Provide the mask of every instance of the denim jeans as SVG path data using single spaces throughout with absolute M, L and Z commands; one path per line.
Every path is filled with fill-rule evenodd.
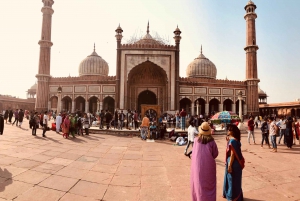
M 274 149 L 277 149 L 276 139 L 276 135 L 271 135 L 271 139 L 272 145 Z
M 283 136 L 284 140 L 283 138 L 284 144 L 286 144 L 286 140 L 284 134 L 285 136 L 285 133 L 286 129 L 280 129 L 280 135 L 278 143 L 279 145 Z
M 262 140 L 261 144 L 263 147 L 264 141 L 267 143 L 268 146 L 269 144 L 268 134 L 263 134 L 262 132 Z
M 253 141 L 255 143 L 254 131 L 252 131 L 248 130 L 248 142 L 250 145 L 250 135 L 252 135 Z
M 119 127 L 122 131 L 124 120 L 120 120 L 120 124 Z

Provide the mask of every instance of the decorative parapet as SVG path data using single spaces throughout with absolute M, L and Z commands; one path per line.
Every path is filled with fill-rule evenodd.
M 176 50 L 176 47 L 172 45 L 166 45 L 160 44 L 162 45 L 156 44 L 121 44 L 121 49 L 149 49 L 166 50 Z
M 245 81 L 241 81 L 222 79 L 216 79 L 198 78 L 180 77 L 179 80 L 180 84 L 201 84 L 205 83 L 210 84 L 217 84 L 230 85 L 234 85 L 247 86 L 247 82 Z
M 98 83 L 106 83 L 115 82 L 116 80 L 116 76 L 101 76 L 89 75 L 85 75 L 87 76 L 73 77 L 51 77 L 50 80 L 51 83 L 60 82 L 70 82 L 87 81 L 94 81 Z

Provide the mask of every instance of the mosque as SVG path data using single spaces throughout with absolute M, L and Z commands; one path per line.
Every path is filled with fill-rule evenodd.
M 245 7 L 246 35 L 246 45 L 244 49 L 246 53 L 246 79 L 242 81 L 216 79 L 217 73 L 217 67 L 202 53 L 202 46 L 200 54 L 186 67 L 186 77 L 179 77 L 179 70 L 181 31 L 178 27 L 173 30 L 175 45 L 169 45 L 151 36 L 149 25 L 143 38 L 129 44 L 122 43 L 123 31 L 120 24 L 115 31 L 116 43 L 116 76 L 108 76 L 109 66 L 105 59 L 98 55 L 95 48 L 79 65 L 77 77 L 51 77 L 50 72 L 51 38 L 51 28 L 54 0 L 43 0 L 44 5 L 42 9 L 43 17 L 41 38 L 39 42 L 40 48 L 39 67 L 37 77 L 37 83 L 27 92 L 34 97 L 36 92 L 35 110 L 40 111 L 51 110 L 76 112 L 74 111 L 95 112 L 103 109 L 112 111 L 116 108 L 125 110 L 130 109 L 142 110 L 145 105 L 160 112 L 174 112 L 183 108 L 190 114 L 210 114 L 214 112 L 225 110 L 238 112 L 239 104 L 239 99 L 241 99 L 243 114 L 259 114 L 259 100 L 258 85 L 259 81 L 257 73 L 257 50 L 255 21 L 257 17 L 255 4 L 250 0 Z

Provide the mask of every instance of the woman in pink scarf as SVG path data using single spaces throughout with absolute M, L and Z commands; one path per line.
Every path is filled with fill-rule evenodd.
M 62 127 L 63 137 L 68 138 L 69 136 L 70 123 L 69 116 L 67 115 L 62 124 Z
M 191 193 L 193 201 L 216 201 L 216 164 L 215 159 L 218 155 L 218 150 L 217 145 L 213 138 L 211 134 L 211 128 L 207 122 L 203 122 L 199 128 L 199 136 L 194 140 L 194 144 L 192 152 L 191 173 Z

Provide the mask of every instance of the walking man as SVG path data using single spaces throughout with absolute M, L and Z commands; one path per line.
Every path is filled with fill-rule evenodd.
M 280 129 L 280 135 L 278 143 L 279 145 L 283 136 L 284 145 L 285 144 L 286 144 L 285 134 L 286 130 L 286 120 L 283 116 L 280 118 L 280 122 L 279 120 L 278 125 Z
M 18 117 L 19 113 L 17 108 L 16 111 L 14 113 L 15 120 L 14 121 L 12 124 L 12 126 L 13 126 L 15 122 L 17 127 L 18 125 L 19 118 Z
M 0 114 L 0 135 L 3 135 L 4 125 L 4 119 L 2 114 Z
M 48 121 L 49 119 L 48 118 L 47 111 L 45 111 L 43 117 L 43 137 L 46 137 L 45 134 L 47 130 L 48 125 Z
M 100 118 L 100 122 L 99 129 L 103 129 L 104 113 L 104 112 L 102 109 L 101 112 L 99 115 Z
M 24 114 L 24 113 L 22 109 L 21 108 L 18 114 L 19 125 L 20 129 L 23 122 Z
M 250 116 L 250 119 L 248 121 L 248 142 L 250 146 L 250 136 L 252 135 L 253 140 L 254 144 L 256 144 L 255 141 L 254 132 L 254 128 L 255 124 L 253 120 L 253 116 Z

